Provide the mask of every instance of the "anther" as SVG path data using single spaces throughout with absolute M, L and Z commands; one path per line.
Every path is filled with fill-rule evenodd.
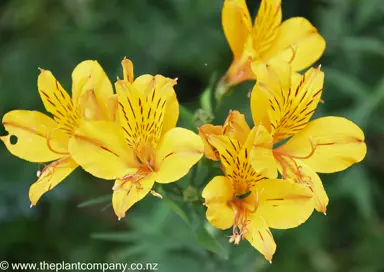
M 155 192 L 157 191 L 151 190 L 150 193 L 154 196 L 158 198 L 163 199 L 163 196 L 159 193 Z

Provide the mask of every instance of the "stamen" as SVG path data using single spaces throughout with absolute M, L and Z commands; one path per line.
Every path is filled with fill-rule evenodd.
M 54 150 L 51 145 L 51 142 L 52 138 L 51 140 L 52 135 L 55 131 L 59 129 L 60 128 L 56 128 L 51 131 L 50 132 L 47 137 L 47 145 L 51 152 L 52 151 L 54 153 L 61 155 L 69 155 L 69 153 L 67 152 L 62 152 Z
M 159 193 L 155 192 L 157 191 L 151 190 L 150 193 L 154 196 L 158 198 L 163 199 L 163 196 Z
M 302 172 L 302 166 L 299 166 L 295 160 L 297 159 L 302 160 L 308 159 L 313 156 L 315 152 L 318 145 L 313 142 L 312 139 L 309 139 L 311 146 L 311 150 L 308 155 L 302 156 L 295 156 L 279 150 L 273 150 L 274 157 L 281 166 L 282 168 L 282 176 L 284 179 L 289 178 L 293 178 L 297 182 L 310 186 L 311 186 L 311 179 L 309 176 L 305 176 Z M 291 170 L 293 177 L 289 174 L 287 170 Z

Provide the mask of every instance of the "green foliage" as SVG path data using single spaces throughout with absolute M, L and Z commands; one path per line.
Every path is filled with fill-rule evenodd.
M 283 6 L 283 17 L 307 16 L 327 41 L 327 49 L 320 62 L 325 72 L 324 103 L 320 105 L 317 114 L 345 116 L 364 128 L 368 149 L 367 158 L 360 164 L 338 174 L 321 176 L 330 199 L 327 215 L 315 214 L 304 224 L 295 230 L 273 231 L 278 247 L 272 266 L 245 241 L 234 247 L 227 242 L 229 232 L 217 230 L 207 223 L 204 216 L 205 209 L 200 198 L 202 188 L 216 174 L 220 175 L 220 168 L 214 168 L 217 173 L 208 173 L 207 169 L 215 167 L 215 163 L 204 160 L 197 166 L 198 170 L 178 182 L 180 188 L 170 184 L 155 189 L 164 196 L 162 200 L 149 195 L 129 211 L 126 218 L 118 222 L 109 204 L 110 194 L 113 182 L 96 179 L 79 170 L 43 198 L 35 208 L 29 209 L 28 188 L 36 178 L 37 166 L 12 156 L 3 147 L 0 154 L 1 166 L 0 189 L 0 230 L 2 234 L 0 258 L 12 261 L 91 261 L 158 262 L 160 271 L 224 271 L 383 271 L 382 254 L 384 250 L 384 167 L 384 6 L 381 0 L 325 0 L 321 1 L 285 0 Z M 77 63 L 85 59 L 98 59 L 112 80 L 121 74 L 120 61 L 125 55 L 135 63 L 135 75 L 146 73 L 157 73 L 179 78 L 176 90 L 181 104 L 179 125 L 196 131 L 198 125 L 207 122 L 206 115 L 192 123 L 198 108 L 209 114 L 213 124 L 222 124 L 230 109 L 236 109 L 246 114 L 248 123 L 252 124 L 247 93 L 252 89 L 252 81 L 236 87 L 216 105 L 212 92 L 213 84 L 227 69 L 232 57 L 221 28 L 221 1 L 193 0 L 70 1 L 60 0 L 2 0 L 0 4 L 0 115 L 12 109 L 44 110 L 35 85 L 39 67 L 51 70 L 69 92 L 71 84 L 70 73 Z M 254 8 L 257 1 L 246 1 Z

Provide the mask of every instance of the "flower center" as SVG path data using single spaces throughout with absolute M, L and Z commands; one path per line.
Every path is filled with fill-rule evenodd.
M 132 184 L 131 185 L 128 190 L 129 190 L 134 186 L 136 186 L 136 189 L 142 189 L 142 186 L 140 182 L 151 173 L 153 172 L 152 169 L 148 168 L 148 167 L 144 165 L 139 168 L 137 172 L 130 174 L 128 174 L 118 179 L 122 181 L 119 185 L 114 185 L 112 189 L 115 190 L 121 190 L 119 189 L 126 190 L 124 187 L 128 182 Z
M 248 228 L 247 228 L 251 221 L 250 219 L 251 215 L 256 212 L 258 206 L 259 200 L 259 194 L 254 194 L 250 191 L 240 195 L 234 195 L 231 203 L 233 209 L 235 213 L 235 217 L 233 227 L 233 232 L 229 239 L 229 243 L 239 244 L 240 242 L 248 232 Z
M 311 177 L 305 175 L 302 170 L 302 166 L 298 165 L 297 160 L 303 160 L 308 159 L 314 155 L 317 145 L 310 140 L 311 146 L 311 150 L 308 155 L 302 156 L 295 156 L 279 150 L 274 148 L 273 153 L 276 160 L 280 165 L 282 169 L 282 178 L 285 179 L 289 178 L 293 179 L 297 183 L 304 184 L 310 186 L 312 185 Z

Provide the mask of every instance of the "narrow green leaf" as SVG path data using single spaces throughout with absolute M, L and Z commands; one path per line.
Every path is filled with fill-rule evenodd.
M 380 39 L 367 37 L 348 37 L 344 39 L 343 40 L 343 46 L 345 49 L 354 51 L 355 55 L 357 53 L 363 53 L 376 54 L 380 56 L 384 56 L 384 44 Z
M 212 113 L 213 112 L 212 105 L 212 88 L 207 88 L 202 94 L 200 98 L 200 102 L 202 109 L 203 109 L 208 112 Z
M 363 166 L 357 165 L 347 171 L 340 179 L 337 183 L 339 187 L 339 191 L 343 194 L 350 196 L 355 202 L 362 215 L 367 219 L 371 219 L 376 215 L 375 212 L 372 200 L 373 198 L 373 194 L 371 186 L 369 181 L 372 179 L 368 175 Z
M 109 195 L 105 195 L 86 201 L 81 203 L 77 205 L 77 207 L 82 208 L 98 204 L 104 203 L 108 201 L 111 201 L 112 196 L 110 195 L 112 194 L 107 194 Z
M 382 79 L 376 87 L 374 92 L 368 98 L 364 100 L 364 102 L 359 104 L 359 107 L 358 107 L 353 111 L 351 120 L 352 119 L 358 124 L 364 127 L 368 124 L 366 120 L 369 118 L 372 113 L 384 100 L 384 76 Z
M 342 92 L 348 96 L 356 97 L 356 99 L 361 101 L 365 99 L 369 94 L 367 86 L 357 78 L 351 76 L 337 69 L 329 68 L 325 67 L 323 70 L 326 76 L 326 82 L 335 86 L 338 90 Z
M 215 73 L 211 76 L 208 87 L 204 90 L 200 98 L 200 102 L 202 109 L 212 114 L 213 114 L 213 105 L 212 107 L 213 100 L 212 102 L 213 94 L 213 90 L 216 79 L 216 73 Z
M 184 106 L 180 104 L 179 107 L 179 112 L 180 116 L 179 121 L 181 121 L 183 125 L 183 127 L 185 127 L 190 129 L 194 128 L 193 122 L 194 116 L 194 114 L 188 109 Z
M 197 230 L 196 232 L 197 238 L 198 243 L 205 248 L 210 251 L 213 252 L 219 256 L 224 259 L 228 259 L 228 253 L 217 240 L 217 239 L 212 236 L 204 227 L 205 226 L 200 226 Z
M 177 214 L 180 218 L 190 226 L 191 226 L 191 222 L 184 210 L 177 204 L 170 199 L 168 198 L 164 198 L 165 203 Z
M 364 1 L 358 1 L 358 5 L 355 9 L 357 13 L 356 18 L 356 23 L 358 28 L 362 28 L 368 25 L 375 17 L 375 16 L 379 17 L 381 13 L 377 10 L 379 9 L 384 10 L 382 4 L 382 0 L 368 0 Z
M 91 238 L 94 239 L 110 241 L 121 242 L 130 242 L 135 241 L 139 238 L 141 238 L 134 232 L 114 232 L 110 233 L 95 233 L 91 234 Z

